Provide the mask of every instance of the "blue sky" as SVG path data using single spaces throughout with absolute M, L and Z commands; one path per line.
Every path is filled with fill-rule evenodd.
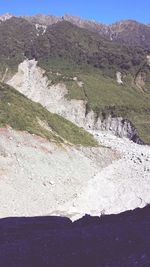
M 68 14 L 80 16 L 83 18 L 93 19 L 105 23 L 111 23 L 123 19 L 133 19 L 142 22 L 146 23 L 150 23 L 150 0 L 90 0 L 77 0 L 73 1 L 69 0 L 0 0 L 0 15 L 7 12 L 12 13 L 16 15 L 32 15 L 38 13 L 42 13 L 56 15 L 61 16 L 65 14 Z

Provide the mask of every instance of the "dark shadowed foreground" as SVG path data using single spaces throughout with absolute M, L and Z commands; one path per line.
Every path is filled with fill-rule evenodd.
M 141 267 L 150 267 L 150 206 L 145 207 L 145 208 L 127 212 L 117 215 L 104 216 L 100 219 L 96 217 L 85 216 L 85 217 L 73 223 L 68 218 L 54 217 L 17 218 L 8 218 L 0 220 L 0 266 L 3 267 L 85 267 L 110 267 L 132 267 L 136 266 Z

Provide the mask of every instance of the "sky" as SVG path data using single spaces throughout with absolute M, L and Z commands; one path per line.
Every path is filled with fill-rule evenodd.
M 64 14 L 68 14 L 82 17 L 82 18 L 95 20 L 107 24 L 109 24 L 119 20 L 126 19 L 131 19 L 136 20 L 140 22 L 146 23 L 150 23 L 150 0 L 90 0 L 46 0 L 0 0 L 0 14 L 7 13 L 7 12 L 11 13 L 15 15 L 33 15 L 38 13 L 42 13 L 50 15 L 63 16 Z

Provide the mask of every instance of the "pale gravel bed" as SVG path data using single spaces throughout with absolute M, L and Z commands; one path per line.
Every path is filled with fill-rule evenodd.
M 127 210 L 145 206 L 150 200 L 150 147 L 138 145 L 126 139 L 119 138 L 107 133 L 92 131 L 92 134 L 104 145 L 108 147 L 90 148 L 76 147 L 68 145 L 57 145 L 42 138 L 23 132 L 19 132 L 15 131 L 10 128 L 0 129 L 0 218 L 11 216 L 26 216 L 49 215 L 56 215 L 67 216 L 74 220 L 79 218 L 86 214 L 96 215 L 117 213 Z
M 46 141 L 46 140 L 28 133 L 15 131 L 10 128 L 5 129 L 0 129 L 0 217 L 15 216 L 29 216 L 46 215 L 50 214 L 56 210 L 62 210 L 65 214 L 67 211 L 62 209 L 65 203 L 69 203 L 70 207 L 75 204 L 73 203 L 86 186 L 87 182 L 94 176 L 105 166 L 107 166 L 119 157 L 119 154 L 106 148 L 87 148 L 75 147 L 68 145 L 57 145 L 54 143 Z

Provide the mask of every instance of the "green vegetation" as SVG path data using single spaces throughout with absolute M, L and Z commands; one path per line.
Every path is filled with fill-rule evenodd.
M 78 76 L 84 83 L 84 89 L 88 103 L 89 107 L 99 114 L 105 114 L 106 117 L 108 113 L 113 115 L 111 116 L 121 116 L 131 121 L 137 129 L 141 139 L 147 143 L 150 143 L 150 92 L 146 92 L 144 93 L 133 88 L 127 84 L 123 85 L 119 85 L 113 80 L 107 77 L 107 79 L 98 73 L 86 74 L 82 74 Z
M 118 85 L 116 81 L 108 76 L 104 76 L 101 70 L 90 66 L 86 65 L 79 66 L 67 61 L 62 63 L 57 59 L 51 59 L 47 64 L 43 62 L 39 65 L 46 69 L 46 72 L 49 78 L 53 77 L 54 83 L 61 82 L 65 82 L 68 89 L 68 94 L 66 97 L 69 99 L 82 99 L 88 101 L 88 110 L 93 109 L 98 115 L 102 117 L 107 116 L 110 114 L 115 117 L 116 116 L 120 116 L 131 121 L 137 129 L 140 136 L 143 141 L 150 144 L 150 89 L 144 92 L 134 86 L 133 81 L 133 77 L 130 73 L 124 80 L 124 85 Z M 73 77 L 77 77 L 78 81 L 82 81 L 84 83 L 83 87 L 79 87 L 76 81 L 72 81 Z M 58 78 L 56 75 L 57 71 L 60 74 Z M 49 72 L 51 72 L 51 77 L 49 76 Z M 69 77 L 66 79 L 63 77 Z M 131 87 L 131 83 L 133 84 Z
M 64 139 L 70 143 L 75 144 L 80 144 L 86 146 L 95 146 L 98 144 L 91 135 L 81 128 L 77 127 L 77 126 L 58 115 L 50 113 L 46 110 L 39 104 L 35 103 L 24 96 L 11 87 L 7 85 L 0 83 L 0 127 L 5 127 L 3 126 L 9 125 L 13 128 L 17 130 L 27 131 L 32 134 L 35 134 L 40 136 L 45 137 L 49 140 L 61 143 Z M 48 125 L 52 131 L 50 131 L 39 124 L 38 120 L 42 121 Z
M 131 47 L 113 42 L 103 37 L 96 33 L 78 27 L 66 21 L 61 22 L 48 27 L 46 33 L 43 35 L 38 35 L 35 26 L 24 19 L 18 18 L 13 18 L 0 25 L 0 34 L 1 38 L 0 43 L 0 53 L 3 57 L 0 56 L 0 62 L 4 64 L 10 64 L 12 59 L 15 65 L 22 61 L 25 57 L 30 58 L 34 58 L 48 66 L 49 65 L 49 61 L 54 59 L 60 61 L 62 66 L 64 61 L 66 66 L 69 61 L 75 66 L 76 64 L 79 66 L 86 65 L 92 66 L 101 70 L 103 74 L 113 78 L 115 77 L 115 72 L 119 70 L 124 73 L 131 73 L 134 75 L 141 69 L 145 68 L 147 51 L 138 47 Z

